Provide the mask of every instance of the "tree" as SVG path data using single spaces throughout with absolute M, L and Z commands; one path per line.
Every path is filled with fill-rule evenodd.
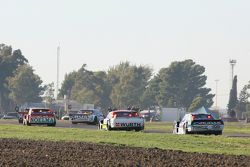
M 8 77 L 12 77 L 17 68 L 22 65 L 28 63 L 27 59 L 23 56 L 20 50 L 16 50 L 12 51 L 12 47 L 4 44 L 0 44 L 0 88 L 0 111 L 5 111 L 9 110 L 12 103 L 10 99 L 9 98 L 9 93 L 10 93 L 8 89 Z
M 238 102 L 237 93 L 237 76 L 234 76 L 232 88 L 230 91 L 229 101 L 228 106 L 228 115 L 229 115 L 233 118 L 234 118 L 236 113 L 235 112 L 236 107 Z
M 192 102 L 189 108 L 188 107 L 188 112 L 193 112 L 198 109 L 202 107 L 204 102 L 203 101 L 202 102 L 203 98 L 198 96 L 198 97 L 195 98 Z
M 156 106 L 158 106 L 158 103 L 156 98 L 159 92 L 159 84 L 161 81 L 159 77 L 160 76 L 155 76 L 154 78 L 149 81 L 148 86 L 146 86 L 146 89 L 143 94 L 142 99 L 142 108 L 150 108 Z
M 96 106 L 107 109 L 110 105 L 111 101 L 109 97 L 110 93 L 110 87 L 107 81 L 107 76 L 106 72 L 101 71 L 95 72 L 90 71 L 86 69 L 86 64 L 83 64 L 81 68 L 77 71 L 75 71 L 65 76 L 65 80 L 63 82 L 62 87 L 59 94 L 62 98 L 63 95 L 67 95 L 69 99 L 75 100 L 83 104 L 93 104 Z
M 68 99 L 71 99 L 72 89 L 75 84 L 76 76 L 77 76 L 77 72 L 75 71 L 74 71 L 70 73 L 65 75 L 65 78 L 62 84 L 62 86 L 59 93 L 58 97 L 61 98 L 65 97 L 63 96 L 66 95 Z
M 245 85 L 241 91 L 239 95 L 239 100 L 237 105 L 236 108 L 237 115 L 241 116 L 244 115 L 244 114 L 246 111 L 247 106 L 249 103 L 248 99 L 250 96 L 249 92 L 248 94 L 248 90 L 250 87 L 249 83 L 248 85 Z
M 111 96 L 112 104 L 116 107 L 121 108 L 125 108 L 129 106 L 140 106 L 142 102 L 142 98 L 143 94 L 146 89 L 149 80 L 152 74 L 152 69 L 148 67 L 140 65 L 141 66 L 132 65 L 131 66 L 129 62 L 122 62 L 120 64 L 109 69 L 108 74 L 108 76 L 109 82 L 112 88 L 110 98 Z
M 43 99 L 45 102 L 45 103 L 49 105 L 49 109 L 50 107 L 53 103 L 55 101 L 54 94 L 55 89 L 54 88 L 54 83 L 52 83 L 54 82 L 50 83 L 44 86 L 44 94 Z
M 21 65 L 23 66 L 19 66 L 13 77 L 10 77 L 8 80 L 9 87 L 10 93 L 10 98 L 17 104 L 22 104 L 26 102 L 41 102 L 42 100 L 41 96 L 43 93 L 44 88 L 41 86 L 42 82 L 39 76 L 35 74 L 34 75 L 34 71 L 31 66 L 27 65 Z
M 160 106 L 169 107 L 183 107 L 187 109 L 191 106 L 193 102 L 197 103 L 197 97 L 199 100 L 199 104 L 205 107 L 209 107 L 213 104 L 213 100 L 214 95 L 209 93 L 212 89 L 204 87 L 206 83 L 207 77 L 204 75 L 205 69 L 203 66 L 197 64 L 192 60 L 186 60 L 184 61 L 170 63 L 172 64 L 167 68 L 161 68 L 157 77 L 159 77 L 159 92 L 156 98 Z

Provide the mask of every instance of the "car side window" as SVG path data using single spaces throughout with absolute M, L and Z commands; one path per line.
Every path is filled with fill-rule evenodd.
M 188 118 L 188 115 L 185 115 L 182 120 L 181 122 L 186 122 Z
M 108 119 L 110 119 L 110 117 L 111 113 L 110 112 L 107 116 Z

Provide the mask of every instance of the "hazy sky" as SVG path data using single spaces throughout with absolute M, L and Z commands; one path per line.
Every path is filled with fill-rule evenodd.
M 46 83 L 56 82 L 56 49 L 59 43 L 61 48 L 60 71 L 60 82 L 64 79 L 65 74 L 79 69 L 85 62 L 88 69 L 93 71 L 104 70 L 123 61 L 129 61 L 133 64 L 150 65 L 157 73 L 160 68 L 169 66 L 172 61 L 192 59 L 197 63 L 204 66 L 208 77 L 207 85 L 215 94 L 215 80 L 219 78 L 218 87 L 218 106 L 224 108 L 228 101 L 230 78 L 230 70 L 229 59 L 236 59 L 235 73 L 238 77 L 238 92 L 250 79 L 249 71 L 250 67 L 249 57 L 250 53 L 250 1 L 246 0 L 149 0 L 71 0 L 0 0 L 0 14 L 1 18 L 0 35 L 0 42 L 11 46 L 15 49 L 21 49 L 24 55 L 40 77 Z

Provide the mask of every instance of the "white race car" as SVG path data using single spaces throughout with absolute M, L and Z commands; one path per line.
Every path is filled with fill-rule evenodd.
M 109 112 L 109 113 L 105 119 L 99 122 L 99 129 L 110 130 L 132 130 L 139 131 L 144 130 L 144 120 L 143 118 L 139 116 L 138 112 L 133 110 L 117 110 Z
M 176 134 L 192 134 L 190 133 L 199 134 L 210 134 L 221 135 L 224 127 L 224 124 L 222 120 L 218 119 L 214 119 L 212 115 L 208 114 L 192 113 L 187 113 L 180 122 L 175 122 L 174 124 L 173 133 Z

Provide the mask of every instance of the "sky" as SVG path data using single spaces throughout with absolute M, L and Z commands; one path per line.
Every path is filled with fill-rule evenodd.
M 0 43 L 11 45 L 13 49 L 20 49 L 36 72 L 46 84 L 53 82 L 56 83 L 57 70 L 57 47 L 60 46 L 60 70 L 59 79 L 61 84 L 66 74 L 79 69 L 83 64 L 87 64 L 87 69 L 94 71 L 107 70 L 125 60 L 137 65 L 146 65 L 153 68 L 155 74 L 162 68 L 168 67 L 174 61 L 182 61 L 186 59 L 191 59 L 206 68 L 207 82 L 207 87 L 212 89 L 211 93 L 216 94 L 216 81 L 217 79 L 217 106 L 225 109 L 228 102 L 228 96 L 231 86 L 231 69 L 229 59 L 235 59 L 237 62 L 234 68 L 234 74 L 238 76 L 238 93 L 250 80 L 249 72 L 250 68 L 250 1 L 246 0 L 170 0 L 67 0 L 0 0 L 0 14 L 1 18 L 0 35 Z

